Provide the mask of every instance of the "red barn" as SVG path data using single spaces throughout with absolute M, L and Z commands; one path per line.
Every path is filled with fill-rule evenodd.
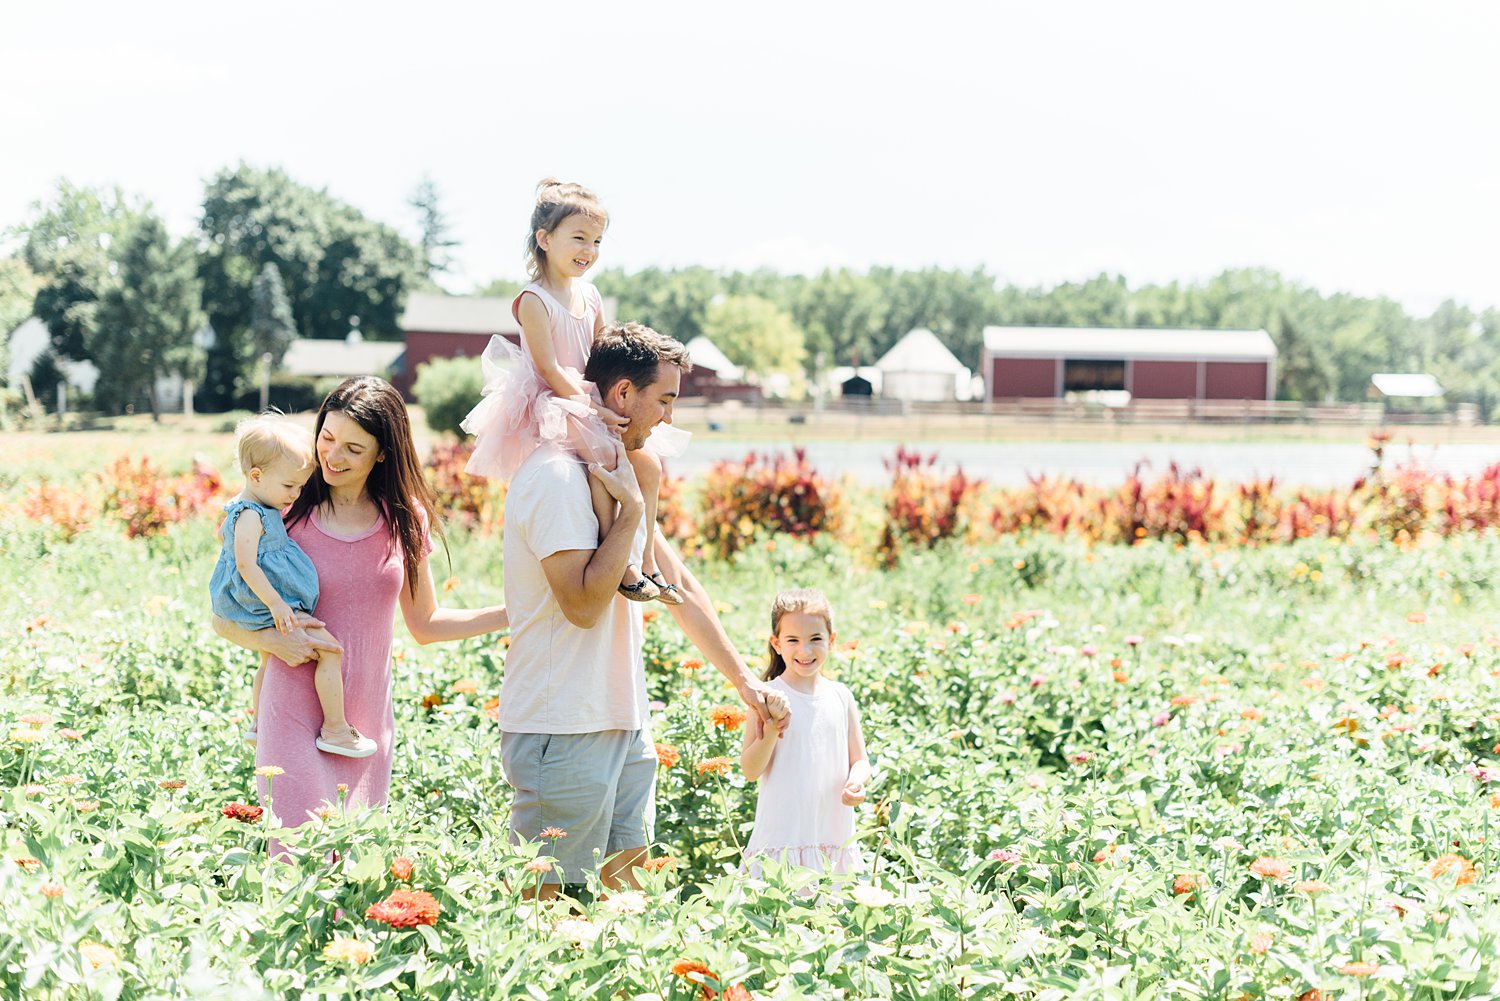
M 1239 400 L 1273 400 L 1275 393 L 1276 346 L 1264 330 L 1229 330 L 1125 328 L 991 327 L 984 329 L 982 371 L 989 401 L 1027 397 L 1061 398 L 1070 392 L 1125 391 L 1134 399 Z
M 406 348 L 402 370 L 393 376 L 392 382 L 403 395 L 409 397 L 419 365 L 434 358 L 463 357 L 479 357 L 492 335 L 500 334 L 519 345 L 522 329 L 511 313 L 511 300 L 507 298 L 479 296 L 457 296 L 427 293 L 411 293 L 400 323 L 405 335 Z

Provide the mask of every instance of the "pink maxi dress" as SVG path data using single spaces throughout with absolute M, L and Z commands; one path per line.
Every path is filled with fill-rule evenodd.
M 523 340 L 519 348 L 500 335 L 493 336 L 481 357 L 486 381 L 482 398 L 461 423 L 463 430 L 476 436 L 475 447 L 466 466 L 467 473 L 508 480 L 536 447 L 543 443 L 558 445 L 583 459 L 612 465 L 618 437 L 589 406 L 599 400 L 597 389 L 583 379 L 603 301 L 591 283 L 580 282 L 584 305 L 582 315 L 574 315 L 538 282 L 531 282 L 513 299 L 512 310 L 518 321 L 521 296 L 533 292 L 546 308 L 553 347 L 558 365 L 567 370 L 583 385 L 586 395 L 559 398 L 543 380 Z M 691 434 L 667 425 L 657 425 L 647 443 L 659 457 L 682 455 Z
M 257 766 L 277 766 L 284 770 L 271 787 L 273 812 L 285 826 L 299 826 L 325 804 L 338 804 L 340 783 L 347 786 L 347 806 L 384 806 L 389 792 L 395 732 L 393 710 L 391 651 L 401 588 L 405 586 L 404 554 L 390 537 L 383 515 L 369 530 L 352 537 L 338 536 L 323 528 L 315 511 L 287 531 L 311 558 L 319 576 L 320 597 L 314 613 L 343 647 L 342 674 L 347 719 L 363 734 L 374 740 L 378 749 L 371 757 L 356 759 L 321 752 L 314 744 L 324 716 L 313 684 L 314 664 L 291 667 L 273 656 L 264 680 L 258 721 Z M 268 789 L 265 778 L 257 779 L 263 804 Z

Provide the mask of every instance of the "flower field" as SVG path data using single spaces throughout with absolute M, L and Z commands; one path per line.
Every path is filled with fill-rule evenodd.
M 0 998 L 1002 998 L 1500 998 L 1500 598 L 1500 544 L 1476 512 L 1495 506 L 1488 493 L 1450 517 L 1437 480 L 1359 486 L 1419 515 L 1382 522 L 1351 492 L 1319 531 L 1285 529 L 1299 498 L 1256 494 L 1244 536 L 1246 493 L 1186 478 L 1086 496 L 1060 487 L 1030 506 L 899 463 L 886 497 L 818 486 L 839 508 L 819 515 L 722 481 L 691 486 L 714 513 L 694 563 L 746 656 L 763 658 L 770 596 L 785 586 L 822 587 L 839 615 L 836 671 L 861 703 L 875 778 L 858 820 L 867 871 L 840 883 L 784 871 L 753 882 L 735 871 L 756 803 L 737 768 L 741 721 L 732 692 L 660 613 L 646 627 L 660 759 L 656 855 L 643 891 L 544 906 L 519 899 L 547 864 L 548 844 L 511 848 L 494 710 L 504 666 L 503 639 L 417 648 L 397 626 L 397 761 L 388 813 L 330 813 L 284 837 L 307 851 L 293 864 L 265 861 L 276 810 L 256 801 L 253 759 L 239 740 L 254 662 L 210 632 L 205 585 L 216 554 L 212 518 L 223 484 L 168 455 L 166 487 L 142 501 L 140 463 L 36 486 L 43 468 L 11 465 L 0 487 L 0 865 Z M 445 601 L 470 606 L 499 599 L 500 572 L 495 500 L 456 487 L 471 513 L 450 518 L 450 563 L 435 557 Z M 1102 499 L 1135 497 L 1124 530 L 1074 531 Z M 748 461 L 739 476 L 767 475 L 792 498 L 805 471 L 785 463 L 758 474 Z M 690 528 L 693 497 L 676 496 L 665 513 Z M 1199 510 L 1199 528 L 1161 513 Z

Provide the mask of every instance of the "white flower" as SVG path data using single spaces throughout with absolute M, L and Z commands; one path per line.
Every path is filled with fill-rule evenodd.
M 896 902 L 896 896 L 886 889 L 865 884 L 859 884 L 852 889 L 851 894 L 856 903 L 872 908 L 880 908 L 888 906 Z
M 641 892 L 632 890 L 613 893 L 603 902 L 603 907 L 611 913 L 620 915 L 645 913 L 647 903 L 645 895 Z
M 554 932 L 561 938 L 578 946 L 596 939 L 601 931 L 599 927 L 586 919 L 582 918 L 562 918 L 554 925 Z
M 1219 851 L 1227 853 L 1241 849 L 1243 845 L 1235 839 L 1230 837 L 1221 837 L 1210 843 L 1212 847 Z
M 1182 646 L 1184 642 L 1182 638 L 1172 634 L 1168 634 L 1161 637 L 1161 642 L 1165 645 L 1171 647 L 1178 647 Z

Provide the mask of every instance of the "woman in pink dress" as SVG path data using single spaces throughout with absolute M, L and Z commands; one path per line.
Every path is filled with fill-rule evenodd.
M 318 572 L 321 593 L 315 616 L 342 645 L 346 717 L 360 732 L 374 739 L 379 749 L 373 756 L 357 759 L 321 754 L 314 743 L 323 719 L 313 680 L 313 642 L 302 628 L 284 635 L 274 629 L 250 630 L 216 616 L 213 628 L 224 638 L 270 657 L 260 701 L 256 765 L 282 768 L 274 784 L 274 814 L 284 826 L 298 826 L 326 804 L 336 804 L 343 785 L 349 806 L 380 806 L 386 802 L 390 783 L 394 738 L 391 653 L 395 614 L 398 607 L 412 637 L 420 644 L 473 637 L 506 627 L 505 606 L 466 610 L 440 608 L 428 558 L 433 549 L 428 527 L 438 526 L 433 495 L 421 472 L 403 399 L 390 384 L 373 376 L 346 380 L 323 401 L 315 425 L 319 474 L 312 477 L 284 516 L 289 535 L 309 555 Z

